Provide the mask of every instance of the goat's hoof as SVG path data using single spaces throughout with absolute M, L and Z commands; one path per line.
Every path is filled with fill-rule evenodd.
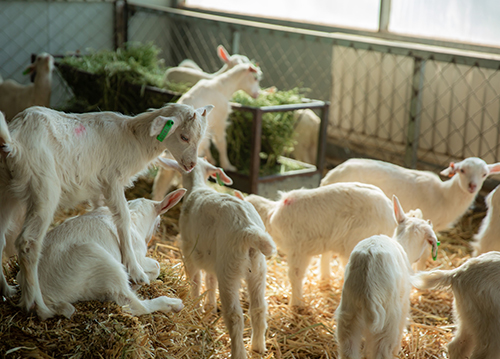
M 0 289 L 0 296 L 2 296 L 6 298 L 10 298 L 14 296 L 16 294 L 19 287 L 20 286 L 13 286 L 7 285 Z

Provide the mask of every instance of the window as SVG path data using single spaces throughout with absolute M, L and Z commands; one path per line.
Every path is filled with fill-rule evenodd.
M 306 1 L 302 0 L 254 0 L 250 1 L 234 0 L 185 0 L 185 6 L 190 7 L 196 7 L 232 13 L 260 16 L 271 18 L 290 20 L 335 26 L 357 28 L 376 31 L 378 27 L 380 2 L 375 0 L 310 0 Z

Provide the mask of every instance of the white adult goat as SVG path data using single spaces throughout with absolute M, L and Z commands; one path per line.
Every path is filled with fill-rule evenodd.
M 231 110 L 230 104 L 230 100 L 234 92 L 240 90 L 244 91 L 253 97 L 258 97 L 260 89 L 259 84 L 259 80 L 261 76 L 261 71 L 250 64 L 240 64 L 228 71 L 210 80 L 203 80 L 198 83 L 179 99 L 178 103 L 188 104 L 195 106 L 202 106 L 209 103 L 215 106 L 208 118 L 208 127 L 207 131 L 208 135 L 204 139 L 200 145 L 199 156 L 206 156 L 211 163 L 215 163 L 210 151 L 210 139 L 212 138 L 219 153 L 220 165 L 226 170 L 236 171 L 236 168 L 230 163 L 227 152 L 226 129 L 228 123 L 227 120 Z M 152 198 L 156 200 L 163 198 L 169 187 L 175 173 L 176 172 L 160 169 L 155 179 L 152 194 Z
M 350 159 L 328 172 L 321 182 L 321 187 L 333 183 L 354 181 L 372 184 L 380 188 L 390 199 L 394 194 L 398 197 L 403 207 L 412 209 L 419 208 L 423 213 L 424 217 L 430 219 L 436 232 L 446 229 L 462 216 L 472 203 L 488 175 L 500 172 L 500 163 L 489 165 L 479 158 L 471 157 L 457 163 L 450 163 L 449 167 L 441 171 L 441 175 L 453 178 L 448 181 L 442 181 L 438 175 L 429 171 L 413 170 L 382 161 L 367 159 Z M 427 256 L 422 256 L 418 264 L 418 269 L 424 269 Z M 324 256 L 322 260 L 329 261 L 330 256 Z
M 0 111 L 4 112 L 7 123 L 17 114 L 27 108 L 33 106 L 39 106 L 50 107 L 52 77 L 52 73 L 54 68 L 54 60 L 52 56 L 46 53 L 41 53 L 36 58 L 35 62 L 30 65 L 26 70 L 30 74 L 35 73 L 34 82 L 27 85 L 22 85 L 11 79 L 0 82 Z
M 150 300 L 140 300 L 130 287 L 126 270 L 122 263 L 117 228 L 113 220 L 113 215 L 107 207 L 101 207 L 93 211 L 70 219 L 48 232 L 45 238 L 39 265 L 39 282 L 44 301 L 51 312 L 49 316 L 64 315 L 69 319 L 76 309 L 71 303 L 87 300 L 112 300 L 130 310 L 132 315 L 141 315 L 156 311 L 177 312 L 183 308 L 182 300 L 163 296 Z M 162 202 L 156 202 L 145 199 L 137 199 L 127 202 L 131 217 L 130 228 L 133 249 L 136 259 L 150 280 L 156 279 L 160 271 L 159 262 L 146 256 L 148 243 L 160 220 L 160 216 L 180 201 L 186 189 L 179 189 L 166 196 Z
M 276 248 L 271 236 L 267 233 L 260 217 L 251 205 L 232 195 L 217 192 L 205 183 L 209 176 L 216 178 L 217 174 L 225 184 L 232 184 L 232 180 L 225 174 L 223 170 L 212 165 L 203 159 L 199 159 L 196 168 L 190 173 L 185 173 L 173 160 L 160 158 L 163 165 L 183 172 L 183 184 L 188 191 L 184 199 L 179 221 L 181 240 L 181 248 L 188 277 L 193 281 L 192 294 L 194 298 L 199 297 L 201 285 L 201 270 L 206 271 L 206 288 L 208 292 L 207 304 L 216 309 L 215 289 L 218 284 L 223 316 L 231 339 L 231 355 L 233 359 L 247 358 L 243 340 L 244 321 L 239 296 L 241 278 L 245 278 L 248 286 L 252 332 L 251 348 L 255 351 L 261 353 L 265 352 L 265 339 L 267 304 L 265 298 L 266 276 L 267 269 L 265 257 L 275 254 Z
M 98 203 L 102 194 L 113 215 L 120 241 L 122 260 L 133 282 L 148 283 L 148 278 L 137 262 L 131 246 L 130 231 L 130 217 L 123 188 L 132 184 L 133 179 L 167 148 L 186 170 L 190 170 L 196 165 L 198 145 L 206 129 L 206 115 L 213 107 L 209 106 L 195 110 L 189 105 L 170 104 L 162 108 L 131 117 L 109 112 L 78 114 L 68 114 L 41 107 L 32 107 L 22 112 L 12 120 L 8 127 L 2 115 L 0 122 L 0 252 L 4 249 L 6 232 L 17 237 L 15 244 L 20 266 L 21 307 L 29 311 L 34 305 L 40 318 L 51 314 L 43 301 L 38 281 L 38 263 L 44 237 L 58 207 L 70 207 L 87 200 Z M 0 278 L 0 295 L 12 296 L 16 290 L 8 285 L 2 272 Z
M 491 251 L 500 251 L 500 207 L 500 191 L 498 186 L 490 193 L 489 193 L 485 200 L 487 205 L 487 213 L 481 224 L 479 231 L 474 237 L 474 241 L 470 243 L 474 251 L 473 252 L 473 257 Z
M 300 189 L 281 194 L 281 198 L 277 201 L 272 201 L 257 195 L 249 195 L 244 199 L 254 205 L 261 217 L 267 229 L 279 248 L 287 255 L 288 269 L 288 275 L 291 283 L 292 293 L 291 305 L 303 306 L 303 282 L 306 271 L 312 257 L 330 251 L 337 253 L 345 266 L 352 250 L 358 242 L 372 235 L 379 234 L 392 235 L 396 226 L 392 203 L 381 190 L 374 186 L 360 183 L 340 183 L 313 189 Z M 323 280 L 328 280 L 330 276 L 329 262 L 325 267 L 321 266 L 321 275 Z
M 421 289 L 444 287 L 451 287 L 454 295 L 454 308 L 457 331 L 454 339 L 449 343 L 448 348 L 450 359 L 456 359 L 469 358 L 474 359 L 484 358 L 494 359 L 499 357 L 500 349 L 500 252 L 492 251 L 470 259 L 458 268 L 450 270 L 435 270 L 428 272 L 420 272 L 413 279 L 413 285 Z
M 344 282 L 340 304 L 336 312 L 337 336 L 339 347 L 339 358 L 361 359 L 361 340 L 365 337 L 364 354 L 367 358 L 392 358 L 397 356 L 410 307 L 411 276 L 413 272 L 410 265 L 419 259 L 429 244 L 437 251 L 437 239 L 430 223 L 421 218 L 422 213 L 418 210 L 413 211 L 412 215 L 406 216 L 396 196 L 393 199 L 395 216 L 398 224 L 392 238 L 384 235 L 376 235 L 360 241 L 352 252 L 345 270 Z
M 217 48 L 217 53 L 220 59 L 225 63 L 221 69 L 214 73 L 205 73 L 193 60 L 183 60 L 178 67 L 173 67 L 168 69 L 165 74 L 165 82 L 181 83 L 193 86 L 200 80 L 213 78 L 231 69 L 238 64 L 250 64 L 251 62 L 247 56 L 235 54 L 231 56 L 221 44 Z

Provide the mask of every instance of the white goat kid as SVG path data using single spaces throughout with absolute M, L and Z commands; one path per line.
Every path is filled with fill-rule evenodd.
M 102 194 L 113 216 L 119 237 L 122 260 L 133 282 L 148 283 L 148 278 L 135 259 L 130 240 L 130 218 L 124 191 L 143 170 L 167 148 L 186 170 L 190 170 L 196 165 L 198 145 L 206 129 L 206 115 L 213 106 L 208 106 L 195 110 L 190 105 L 171 104 L 162 108 L 131 117 L 109 112 L 78 114 L 68 114 L 41 107 L 31 107 L 15 117 L 8 127 L 2 117 L 0 122 L 0 253 L 5 246 L 6 232 L 17 237 L 15 244 L 20 266 L 21 307 L 29 311 L 35 306 L 39 317 L 45 317 L 49 312 L 43 301 L 38 282 L 37 267 L 44 237 L 58 207 L 69 207 L 88 200 L 98 203 Z M 0 295 L 12 296 L 16 290 L 8 285 L 2 272 L 0 278 Z M 16 221 L 19 217 L 24 218 L 21 224 Z
M 424 252 L 426 246 L 430 244 L 437 255 L 437 238 L 429 222 L 415 216 L 406 216 L 397 198 L 393 196 L 394 212 L 398 225 L 392 238 L 384 235 L 376 235 L 360 241 L 352 252 L 345 270 L 344 284 L 340 304 L 336 311 L 337 333 L 340 359 L 361 359 L 361 340 L 365 337 L 364 354 L 367 358 L 392 358 L 397 356 L 410 307 L 411 273 L 412 275 L 411 263 L 417 261 Z
M 261 71 L 250 64 L 241 64 L 236 66 L 227 72 L 209 80 L 203 80 L 198 83 L 179 99 L 178 103 L 187 104 L 197 107 L 212 103 L 215 107 L 208 118 L 208 127 L 207 131 L 208 135 L 204 139 L 200 145 L 199 156 L 206 156 L 211 163 L 215 163 L 210 151 L 210 139 L 212 138 L 219 153 L 220 164 L 225 170 L 236 171 L 236 168 L 230 163 L 227 152 L 226 130 L 228 117 L 231 111 L 230 100 L 234 92 L 240 90 L 244 91 L 253 97 L 258 97 L 260 89 L 259 84 L 259 80 L 261 76 Z M 162 198 L 167 191 L 175 172 L 160 169 L 155 179 L 153 187 L 152 198 L 156 200 Z
M 35 74 L 34 82 L 27 85 L 22 85 L 13 80 L 0 81 L 0 111 L 4 112 L 7 123 L 18 113 L 31 106 L 39 106 L 50 107 L 52 77 L 52 73 L 54 68 L 54 60 L 52 56 L 46 53 L 41 53 L 36 58 L 35 62 L 30 65 L 26 70 L 27 74 Z
M 457 327 L 455 338 L 449 343 L 448 348 L 450 359 L 461 359 L 465 358 L 476 359 L 495 359 L 499 357 L 500 349 L 500 252 L 492 251 L 470 259 L 458 268 L 450 270 L 435 270 L 428 272 L 420 272 L 413 279 L 412 284 L 420 289 L 426 289 L 451 286 L 454 296 L 454 315 Z
M 307 268 L 313 256 L 332 251 L 338 254 L 344 267 L 352 250 L 358 242 L 372 235 L 379 234 L 391 235 L 396 227 L 392 203 L 381 190 L 374 186 L 358 183 L 339 183 L 333 185 L 312 189 L 300 189 L 281 194 L 281 198 L 277 201 L 272 201 L 257 195 L 249 195 L 244 199 L 254 205 L 261 217 L 267 229 L 279 248 L 287 255 L 288 269 L 288 274 L 291 284 L 292 293 L 291 306 L 303 306 L 303 282 Z M 331 277 L 329 263 L 321 268 L 322 281 L 327 281 Z
M 184 200 L 179 221 L 182 251 L 187 275 L 193 282 L 192 295 L 195 299 L 200 295 L 201 281 L 201 270 L 206 271 L 206 286 L 208 293 L 207 304 L 216 308 L 215 289 L 218 283 L 223 316 L 231 339 L 231 355 L 233 359 L 247 358 L 243 340 L 244 321 L 239 297 L 240 281 L 244 277 L 248 285 L 252 334 L 251 346 L 253 351 L 265 353 L 265 340 L 267 304 L 265 298 L 266 276 L 267 269 L 265 257 L 275 254 L 276 248 L 259 215 L 251 205 L 232 195 L 217 192 L 206 184 L 207 177 L 218 175 L 225 184 L 231 184 L 232 180 L 220 169 L 199 158 L 198 165 L 191 173 L 183 173 L 183 184 L 188 191 Z M 163 165 L 182 171 L 173 160 L 160 158 Z
M 493 191 L 489 193 L 485 200 L 487 205 L 487 213 L 481 224 L 478 232 L 474 237 L 474 241 L 470 243 L 474 251 L 473 252 L 473 257 L 491 251 L 500 251 L 500 191 L 498 185 Z
M 193 86 L 199 81 L 203 79 L 211 79 L 231 69 L 238 64 L 250 64 L 251 62 L 247 56 L 235 54 L 231 56 L 221 44 L 217 48 L 217 53 L 219 57 L 224 63 L 223 67 L 214 73 L 205 73 L 194 61 L 187 59 L 182 61 L 178 67 L 173 67 L 168 69 L 165 74 L 165 82 L 181 83 Z
M 382 161 L 367 159 L 350 159 L 328 172 L 321 182 L 321 186 L 342 182 L 360 182 L 372 184 L 380 188 L 390 199 L 394 194 L 398 197 L 403 207 L 412 209 L 417 208 L 421 209 L 425 218 L 430 219 L 436 232 L 446 229 L 462 216 L 472 203 L 488 175 L 500 172 L 500 163 L 489 165 L 479 158 L 471 157 L 457 163 L 450 163 L 449 167 L 441 171 L 441 175 L 453 178 L 448 181 L 442 181 L 437 174 L 427 171 L 413 170 Z M 424 269 L 427 256 L 422 256 L 417 266 L 420 269 Z M 326 256 L 321 260 L 330 260 Z
M 183 308 L 182 300 L 163 296 L 150 300 L 140 300 L 130 287 L 128 275 L 122 262 L 117 229 L 112 214 L 107 207 L 101 207 L 93 211 L 70 219 L 48 232 L 45 238 L 39 265 L 39 282 L 44 301 L 53 315 L 64 315 L 69 319 L 76 309 L 71 303 L 87 300 L 112 300 L 130 310 L 132 315 L 141 315 L 156 311 L 177 312 Z M 146 257 L 148 243 L 160 220 L 160 216 L 180 201 L 186 189 L 180 189 L 167 195 L 162 202 L 156 202 L 145 199 L 138 199 L 127 202 L 131 217 L 130 228 L 133 249 L 136 259 L 150 280 L 156 279 L 160 271 L 159 263 L 154 259 Z

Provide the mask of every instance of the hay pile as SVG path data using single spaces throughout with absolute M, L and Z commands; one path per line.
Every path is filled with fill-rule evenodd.
M 76 304 L 76 312 L 70 320 L 58 316 L 41 323 L 36 316 L 26 314 L 14 305 L 20 298 L 4 299 L 0 304 L 0 356 L 7 358 L 161 358 L 190 359 L 207 358 L 228 358 L 230 354 L 229 338 L 219 311 L 218 315 L 206 314 L 198 305 L 204 298 L 190 298 L 189 293 L 190 286 L 186 279 L 180 253 L 176 245 L 177 226 L 180 204 L 164 215 L 159 231 L 151 241 L 150 254 L 161 262 L 162 270 L 158 280 L 140 290 L 140 295 L 146 299 L 163 295 L 180 297 L 186 306 L 180 313 L 171 314 L 156 313 L 139 317 L 130 316 L 114 303 L 88 302 Z M 342 278 L 338 264 L 334 260 L 332 271 L 338 274 L 328 285 L 319 283 L 319 259 L 315 260 L 307 277 L 304 289 L 307 308 L 297 311 L 289 308 L 290 286 L 287 277 L 286 257 L 279 255 L 268 261 L 267 299 L 269 304 L 267 341 L 267 355 L 252 354 L 251 358 L 336 358 L 337 348 L 334 337 L 335 325 L 333 317 L 341 296 Z M 412 293 L 412 320 L 404 337 L 399 358 L 429 358 L 446 357 L 446 344 L 452 339 L 454 326 L 451 317 L 452 294 L 448 291 L 418 291 Z M 437 262 L 428 261 L 429 267 L 449 268 L 458 266 L 469 257 L 468 241 L 477 228 L 484 214 L 484 209 L 469 212 L 455 228 L 444 233 L 440 238 L 442 242 Z M 149 196 L 152 179 L 138 181 L 138 185 L 126 193 L 129 198 Z M 245 341 L 248 349 L 251 334 L 248 313 L 248 302 L 243 290 L 241 298 L 245 316 Z M 6 266 L 9 283 L 13 283 L 18 268 L 15 264 Z M 61 214 L 57 221 L 81 211 L 81 209 Z

